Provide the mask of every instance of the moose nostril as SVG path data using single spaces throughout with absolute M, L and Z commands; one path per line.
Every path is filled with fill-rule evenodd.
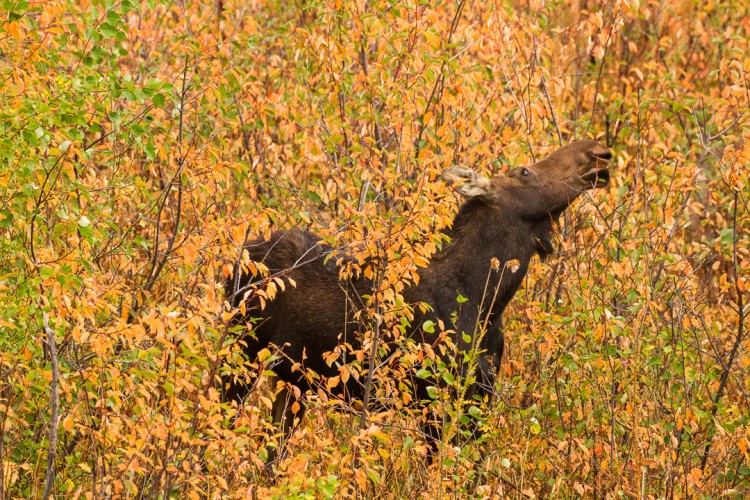
M 610 160 L 613 156 L 611 152 L 612 151 L 607 150 L 606 151 L 594 153 L 594 155 L 597 159 L 601 159 Z

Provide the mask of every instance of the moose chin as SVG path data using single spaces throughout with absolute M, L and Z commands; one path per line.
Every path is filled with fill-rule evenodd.
M 403 293 L 405 301 L 414 306 L 425 302 L 430 308 L 414 307 L 411 335 L 417 342 L 431 337 L 420 327 L 429 320 L 450 325 L 454 316 L 453 344 L 463 351 L 472 349 L 480 320 L 483 326 L 474 381 L 464 398 L 491 396 L 503 351 L 502 313 L 522 282 L 531 259 L 536 255 L 545 256 L 552 252 L 552 232 L 561 213 L 584 191 L 609 185 L 610 174 L 607 165 L 613 154 L 595 140 L 580 140 L 564 146 L 537 163 L 513 169 L 505 174 L 487 178 L 466 167 L 452 166 L 442 171 L 442 178 L 465 198 L 450 228 L 444 231 L 449 241 L 420 273 L 419 283 L 406 288 Z M 234 309 L 244 301 L 245 315 L 237 315 L 234 321 L 245 324 L 254 318 L 249 334 L 244 337 L 244 353 L 252 363 L 262 349 L 272 347 L 280 353 L 273 367 L 275 376 L 300 390 L 282 389 L 273 403 L 272 418 L 287 437 L 302 417 L 305 405 L 294 396 L 312 389 L 300 365 L 324 378 L 339 375 L 338 369 L 325 361 L 324 355 L 346 342 L 353 350 L 362 348 L 360 332 L 366 329 L 357 312 L 366 308 L 362 297 L 372 293 L 375 283 L 364 276 L 340 279 L 340 267 L 346 264 L 347 257 L 337 252 L 337 258 L 326 259 L 334 250 L 310 232 L 294 229 L 272 233 L 270 240 L 258 239 L 244 246 L 251 260 L 266 265 L 269 275 L 288 278 L 297 286 L 288 286 L 262 308 L 252 286 L 257 277 L 237 269 L 225 288 L 228 301 Z M 250 389 L 231 374 L 225 374 L 222 381 L 225 400 L 241 404 Z M 364 394 L 362 381 L 350 378 L 341 392 L 346 398 L 362 400 Z M 423 404 L 427 397 L 427 383 L 415 380 L 415 405 Z M 428 443 L 434 448 L 440 437 L 438 425 L 427 423 L 425 430 Z M 455 314 L 458 295 L 468 299 L 459 316 Z M 490 272 L 514 261 L 515 272 Z M 488 289 L 496 296 L 490 305 L 481 300 Z M 269 462 L 277 452 L 269 449 Z

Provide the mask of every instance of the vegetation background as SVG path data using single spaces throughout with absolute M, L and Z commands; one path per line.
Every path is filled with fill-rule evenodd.
M 371 496 L 389 498 L 455 495 L 529 497 L 746 497 L 750 489 L 750 345 L 746 339 L 750 261 L 748 164 L 750 160 L 750 5 L 740 0 L 339 1 L 1 0 L 0 26 L 0 498 L 180 497 L 186 498 Z M 360 429 L 359 415 L 337 411 L 322 389 L 272 479 L 262 471 L 261 444 L 274 437 L 266 419 L 273 389 L 260 381 L 242 410 L 220 403 L 217 379 L 222 370 L 243 370 L 221 288 L 247 239 L 281 228 L 307 226 L 358 257 L 385 256 L 379 300 L 388 307 L 436 250 L 438 230 L 451 222 L 458 200 L 436 176 L 443 167 L 459 162 L 492 174 L 532 161 L 573 139 L 595 138 L 615 151 L 612 186 L 582 196 L 560 223 L 556 257 L 533 264 L 522 289 L 506 312 L 507 349 L 494 403 L 468 410 L 486 428 L 482 440 L 446 440 L 434 465 L 427 467 L 416 416 L 393 405 Z M 385 378 L 378 389 L 405 403 L 409 393 Z M 257 292 L 271 297 L 288 282 L 271 282 Z M 384 320 L 400 317 L 396 309 L 385 307 Z

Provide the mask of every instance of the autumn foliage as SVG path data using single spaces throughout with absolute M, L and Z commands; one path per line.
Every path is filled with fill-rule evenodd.
M 303 498 L 358 496 L 378 498 L 500 497 L 690 497 L 746 496 L 750 488 L 750 356 L 748 339 L 750 248 L 748 165 L 750 161 L 750 10 L 744 1 L 566 0 L 416 2 L 341 0 L 171 2 L 160 0 L 2 0 L 0 24 L 0 499 L 48 497 Z M 263 445 L 279 437 L 268 419 L 276 387 L 242 358 L 223 288 L 247 241 L 285 227 L 309 228 L 356 259 L 350 272 L 374 273 L 380 286 L 369 299 L 374 327 L 396 338 L 408 318 L 400 295 L 443 242 L 438 232 L 451 222 L 459 200 L 437 175 L 446 166 L 463 163 L 489 174 L 530 162 L 575 139 L 595 138 L 614 152 L 611 186 L 585 194 L 562 218 L 551 259 L 534 261 L 522 288 L 505 313 L 506 352 L 493 401 L 461 406 L 439 392 L 432 404 L 446 416 L 446 436 L 434 463 L 428 466 L 418 413 L 408 411 L 409 387 L 399 382 L 407 371 L 425 368 L 449 384 L 460 382 L 428 352 L 403 348 L 397 362 L 382 363 L 372 396 L 390 401 L 361 425 L 362 412 L 330 397 L 338 381 L 321 384 L 273 476 L 263 465 Z M 256 384 L 242 408 L 221 402 L 219 378 L 230 371 Z M 480 440 L 469 439 L 453 423 L 473 418 L 484 431 Z M 291 283 L 270 281 L 257 290 L 267 301 Z M 361 376 L 368 367 L 369 349 L 342 375 Z

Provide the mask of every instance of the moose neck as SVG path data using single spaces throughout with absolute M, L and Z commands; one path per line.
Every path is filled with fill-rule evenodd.
M 500 314 L 521 284 L 533 255 L 544 257 L 552 251 L 551 236 L 556 214 L 534 219 L 517 217 L 502 208 L 474 197 L 462 205 L 450 229 L 445 232 L 451 240 L 447 247 L 432 260 L 436 268 L 432 275 L 441 277 L 454 286 L 452 292 L 458 292 L 467 297 L 472 304 L 493 304 L 491 310 L 484 306 L 491 318 Z M 500 267 L 496 270 L 492 269 L 493 259 L 497 259 Z M 514 260 L 518 261 L 517 267 L 508 263 Z

